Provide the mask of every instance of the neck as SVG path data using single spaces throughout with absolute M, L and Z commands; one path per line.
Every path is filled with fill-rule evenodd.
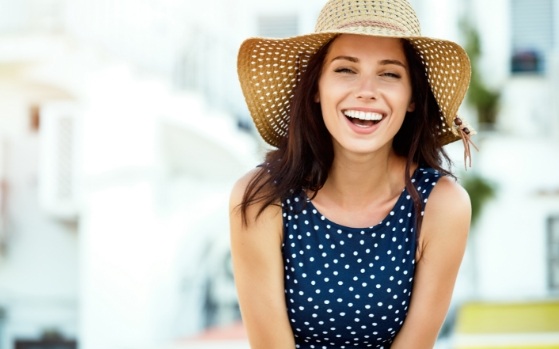
M 333 164 L 324 187 L 317 193 L 317 199 L 324 202 L 336 202 L 339 206 L 347 208 L 356 207 L 362 207 L 369 204 L 373 201 L 379 201 L 388 200 L 400 194 L 405 184 L 404 181 L 405 159 L 396 155 L 392 150 L 384 154 L 376 154 L 363 156 L 354 154 L 336 154 Z

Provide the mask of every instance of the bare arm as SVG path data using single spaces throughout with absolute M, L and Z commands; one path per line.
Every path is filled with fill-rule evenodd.
M 461 186 L 448 177 L 442 177 L 431 193 L 425 211 L 422 229 L 420 237 L 419 254 L 411 302 L 407 317 L 391 348 L 396 349 L 432 349 L 448 310 L 457 275 L 464 253 L 470 224 L 471 210 L 469 196 Z
M 236 286 L 244 325 L 247 331 L 250 344 L 252 349 L 295 349 L 294 337 L 290 326 L 285 302 L 283 261 L 281 253 L 282 235 L 282 217 L 281 208 L 277 206 L 268 206 L 257 219 L 258 204 L 251 206 L 248 211 L 248 224 L 244 226 L 239 207 L 246 187 L 253 173 L 249 174 L 238 181 L 232 191 L 230 203 L 230 214 L 231 246 Z

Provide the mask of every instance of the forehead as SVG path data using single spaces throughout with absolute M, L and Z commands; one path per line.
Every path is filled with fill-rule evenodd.
M 341 53 L 349 55 L 381 55 L 390 56 L 393 58 L 397 58 L 404 59 L 405 57 L 403 46 L 402 39 L 362 35 L 342 34 L 335 38 L 328 51 L 328 55 L 341 54 Z

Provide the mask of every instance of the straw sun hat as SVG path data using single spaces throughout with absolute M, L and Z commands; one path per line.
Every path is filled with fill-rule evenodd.
M 469 154 L 469 134 L 474 131 L 456 116 L 469 84 L 471 69 L 468 57 L 464 49 L 456 43 L 450 41 L 425 37 L 421 35 L 419 22 L 414 10 L 406 0 L 329 0 L 322 9 L 318 18 L 314 33 L 281 39 L 263 38 L 249 38 L 242 43 L 238 55 L 238 75 L 246 102 L 257 129 L 265 141 L 273 146 L 278 146 L 287 133 L 290 103 L 301 73 L 305 70 L 308 59 L 324 45 L 338 34 L 356 34 L 407 39 L 420 55 L 428 76 L 428 80 L 441 112 L 441 125 L 438 136 L 442 143 L 446 144 L 462 138 Z

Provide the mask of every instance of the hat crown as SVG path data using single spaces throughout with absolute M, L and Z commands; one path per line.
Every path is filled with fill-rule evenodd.
M 421 36 L 420 24 L 415 12 L 407 0 L 329 0 L 323 8 L 319 15 L 315 29 L 316 32 L 324 32 L 341 31 L 349 33 L 410 37 L 416 37 Z

